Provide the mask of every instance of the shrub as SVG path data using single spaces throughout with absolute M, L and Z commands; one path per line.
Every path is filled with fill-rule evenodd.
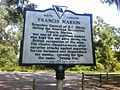
M 96 70 L 99 71 L 104 71 L 104 65 L 100 63 L 97 62 L 96 65 Z

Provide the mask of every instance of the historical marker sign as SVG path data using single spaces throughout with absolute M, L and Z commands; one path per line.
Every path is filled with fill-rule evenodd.
M 80 64 L 91 65 L 95 64 L 94 56 L 94 52 L 92 44 L 92 15 L 90 14 L 77 14 L 69 10 L 65 10 L 67 9 L 67 7 L 61 6 L 53 6 L 53 9 L 41 10 L 36 10 L 30 11 L 32 10 L 26 10 L 25 14 L 24 27 L 24 31 L 22 47 L 20 58 L 21 61 L 19 62 L 23 65 L 36 64 Z

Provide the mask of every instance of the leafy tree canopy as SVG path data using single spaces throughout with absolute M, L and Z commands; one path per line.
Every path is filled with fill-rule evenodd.
M 117 7 L 118 10 L 120 10 L 120 0 L 99 0 L 103 3 L 109 3 L 109 5 L 111 5 L 115 3 Z

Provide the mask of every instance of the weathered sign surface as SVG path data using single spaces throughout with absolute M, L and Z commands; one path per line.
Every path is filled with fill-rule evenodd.
M 69 10 L 66 10 L 66 7 L 52 6 L 55 8 L 51 9 L 41 10 L 36 10 L 30 11 L 32 10 L 26 10 L 25 14 L 23 40 L 21 54 L 21 64 L 66 64 L 83 64 L 90 65 L 95 64 L 94 56 L 94 52 L 92 44 L 92 15 L 90 14 L 77 14 Z

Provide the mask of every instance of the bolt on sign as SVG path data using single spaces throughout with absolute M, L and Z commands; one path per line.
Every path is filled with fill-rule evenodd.
M 92 14 L 78 14 L 69 10 L 68 11 L 66 6 L 59 6 L 53 5 L 53 8 L 51 8 L 44 10 L 25 10 L 24 25 L 24 29 L 23 38 L 21 46 L 20 60 L 20 64 L 23 65 L 43 64 L 76 64 L 91 65 L 95 65 L 95 56 L 93 48 L 92 28 Z

